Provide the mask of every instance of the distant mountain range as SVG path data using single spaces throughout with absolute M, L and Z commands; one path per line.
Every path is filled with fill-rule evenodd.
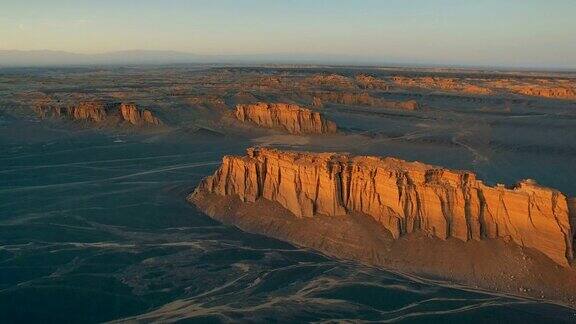
M 139 50 L 110 52 L 98 54 L 81 54 L 61 51 L 41 50 L 26 51 L 12 50 L 0 50 L 0 66 L 56 66 L 61 65 L 124 64 L 159 64 L 182 63 L 205 62 L 209 58 L 187 53 L 171 51 L 147 51 Z
M 334 55 L 275 54 L 235 55 L 201 55 L 190 53 L 174 51 L 139 50 L 119 51 L 96 54 L 81 54 L 62 51 L 42 50 L 23 51 L 17 50 L 0 50 L 0 67 L 47 66 L 91 65 L 164 64 L 193 63 L 222 63 L 271 64 L 275 63 L 296 64 L 374 64 L 376 60 L 363 59 Z

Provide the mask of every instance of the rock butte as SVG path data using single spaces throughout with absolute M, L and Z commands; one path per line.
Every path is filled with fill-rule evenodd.
M 112 103 L 100 101 L 87 101 L 82 102 L 75 106 L 69 107 L 45 106 L 37 106 L 36 110 L 39 116 L 43 118 L 50 117 L 65 117 L 74 120 L 85 120 L 97 123 L 105 122 L 110 119 L 117 118 L 121 121 L 127 122 L 133 125 L 161 125 L 162 123 L 151 111 L 139 109 L 135 104 L 129 103 Z
M 416 162 L 409 162 L 397 159 L 365 156 L 352 156 L 347 154 L 299 152 L 260 148 L 247 150 L 247 156 L 225 156 L 221 165 L 215 174 L 204 179 L 192 195 L 204 192 L 225 196 L 236 196 L 246 203 L 262 199 L 278 203 L 297 217 L 312 217 L 316 215 L 343 216 L 354 211 L 370 216 L 390 232 L 394 238 L 413 232 L 421 232 L 443 239 L 452 237 L 463 241 L 491 239 L 499 239 L 539 251 L 560 265 L 567 266 L 573 258 L 573 227 L 570 223 L 570 204 L 574 205 L 574 200 L 553 189 L 542 187 L 531 180 L 523 180 L 512 188 L 487 186 L 471 172 L 448 170 Z
M 337 132 L 337 127 L 335 123 L 324 119 L 319 112 L 315 112 L 297 105 L 281 103 L 255 103 L 257 104 L 236 105 L 235 115 L 237 119 L 243 122 L 250 122 L 262 127 L 276 129 L 280 129 L 292 134 L 328 134 Z

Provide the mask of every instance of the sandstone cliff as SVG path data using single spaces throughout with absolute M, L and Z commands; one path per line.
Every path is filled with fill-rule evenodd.
M 160 125 L 161 123 L 159 119 L 153 115 L 151 111 L 145 109 L 141 110 L 134 104 L 129 104 L 121 103 L 119 109 L 123 120 L 128 122 L 134 125 L 143 125 L 145 124 Z
M 161 125 L 162 123 L 151 111 L 144 109 L 139 109 L 135 104 L 127 103 L 115 103 L 100 101 L 86 101 L 70 107 L 64 107 L 45 105 L 40 105 L 35 108 L 38 115 L 42 118 L 52 117 L 65 118 L 77 121 L 85 120 L 96 123 L 109 122 L 126 122 L 136 126 L 147 125 Z
M 256 103 L 258 104 L 237 105 L 235 112 L 236 118 L 243 122 L 250 122 L 262 127 L 284 130 L 292 134 L 322 134 L 335 133 L 337 130 L 336 124 L 323 118 L 320 113 L 303 108 L 296 105 L 280 103 L 271 104 L 267 103 Z
M 511 189 L 501 186 L 491 187 L 484 184 L 471 172 L 447 170 L 416 162 L 407 162 L 399 159 L 362 156 L 355 157 L 343 154 L 294 152 L 269 149 L 249 149 L 246 157 L 226 156 L 215 174 L 203 180 L 194 193 L 208 192 L 223 196 L 236 196 L 245 202 L 254 202 L 262 198 L 279 204 L 298 217 L 311 217 L 315 215 L 342 216 L 357 212 L 370 216 L 390 232 L 394 238 L 413 232 L 422 232 L 441 239 L 454 238 L 464 241 L 500 238 L 541 252 L 559 264 L 566 265 L 573 257 L 573 228 L 570 223 L 569 201 L 566 196 L 555 190 L 539 186 L 530 180 L 524 180 Z

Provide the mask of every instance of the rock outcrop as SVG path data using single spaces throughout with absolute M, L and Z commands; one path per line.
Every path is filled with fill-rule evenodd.
M 42 118 L 52 117 L 65 118 L 76 121 L 87 121 L 96 123 L 111 122 L 126 122 L 136 126 L 149 125 L 161 125 L 162 123 L 151 111 L 144 109 L 139 109 L 135 104 L 129 103 L 122 103 L 98 101 L 86 101 L 70 107 L 65 107 L 46 105 L 40 105 L 35 108 L 38 115 Z
M 135 104 L 131 104 L 121 103 L 119 109 L 123 120 L 128 122 L 134 125 L 142 125 L 147 124 L 156 125 L 160 125 L 161 123 L 159 119 L 153 115 L 151 111 L 145 109 L 141 111 Z
M 281 103 L 255 103 L 257 104 L 237 105 L 235 112 L 236 118 L 243 122 L 251 122 L 261 127 L 275 129 L 280 129 L 292 134 L 325 134 L 334 133 L 338 130 L 335 122 L 324 119 L 320 113 L 301 107 L 297 105 Z
M 317 92 L 312 95 L 314 95 L 312 103 L 314 107 L 323 107 L 324 102 L 347 105 L 355 105 L 382 108 L 398 109 L 403 110 L 415 110 L 419 109 L 419 105 L 417 101 L 411 100 L 402 101 L 382 99 L 373 97 L 367 93 L 336 92 Z
M 344 216 L 350 213 L 361 213 L 371 217 L 389 231 L 395 239 L 412 232 L 422 232 L 441 239 L 455 238 L 463 241 L 493 239 L 499 239 L 539 251 L 560 265 L 567 265 L 573 258 L 573 227 L 570 222 L 570 210 L 575 202 L 558 191 L 540 186 L 531 180 L 525 180 L 510 188 L 499 185 L 495 187 L 487 186 L 471 172 L 448 170 L 416 162 L 409 162 L 393 158 L 384 158 L 331 153 L 314 153 L 261 149 L 248 149 L 247 156 L 226 156 L 215 174 L 203 180 L 193 195 L 204 192 L 225 196 L 235 196 L 246 202 L 253 202 L 262 199 L 278 203 L 297 217 L 313 217 L 317 215 Z
M 576 90 L 575 88 L 556 86 L 541 86 L 536 85 L 532 86 L 521 86 L 513 88 L 513 92 L 524 95 L 528 96 L 532 96 L 548 98 L 565 99 L 576 99 Z

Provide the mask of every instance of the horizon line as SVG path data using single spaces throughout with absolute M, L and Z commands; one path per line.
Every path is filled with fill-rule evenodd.
M 9 68 L 68 67 L 154 65 L 158 66 L 167 65 L 202 64 L 231 65 L 248 65 L 252 66 L 263 65 L 318 65 L 322 66 L 400 68 L 400 67 L 417 68 L 474 69 L 494 69 L 510 71 L 524 71 L 576 72 L 576 67 L 568 67 L 560 65 L 545 66 L 541 64 L 512 64 L 490 63 L 446 63 L 415 59 L 403 61 L 398 59 L 387 59 L 370 56 L 365 56 L 346 54 L 318 53 L 267 52 L 247 53 L 203 53 L 166 49 L 137 49 L 125 49 L 88 53 L 51 49 L 0 49 L 0 55 L 8 53 L 58 53 L 85 57 L 132 53 L 137 54 L 168 54 L 196 56 L 187 58 L 172 58 L 168 57 L 146 58 L 141 57 L 139 62 L 129 62 L 130 58 L 115 57 L 120 62 L 73 62 L 69 63 L 47 62 L 36 62 L 4 64 L 0 60 L 0 68 Z M 195 60 L 204 59 L 204 61 L 193 62 Z M 283 58 L 273 56 L 289 56 Z M 209 61 L 211 57 L 215 61 Z

